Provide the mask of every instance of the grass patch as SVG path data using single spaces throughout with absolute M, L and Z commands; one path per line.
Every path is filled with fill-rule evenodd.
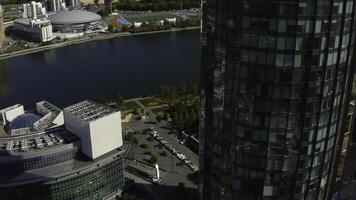
M 143 105 L 147 107 L 154 106 L 159 106 L 164 105 L 167 103 L 157 98 L 150 98 L 148 99 L 140 100 L 140 101 Z
M 152 109 L 152 113 L 153 111 L 156 115 L 160 115 L 167 112 L 167 109 L 165 108 L 155 108 L 157 109 Z
M 141 107 L 135 102 L 133 101 L 129 101 L 131 102 L 126 102 L 125 105 L 125 109 L 128 110 L 134 110 Z
M 139 146 L 144 149 L 147 149 L 148 147 L 148 145 L 144 143 L 142 144 L 139 145 Z

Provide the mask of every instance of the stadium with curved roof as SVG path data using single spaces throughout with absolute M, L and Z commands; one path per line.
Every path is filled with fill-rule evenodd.
M 95 29 L 98 28 L 99 23 L 101 19 L 102 19 L 100 15 L 95 14 L 95 13 L 83 10 L 71 10 L 69 11 L 60 11 L 55 13 L 51 15 L 49 15 L 49 18 L 53 27 L 53 31 L 56 32 L 61 32 L 65 33 L 70 32 L 79 32 L 90 31 Z

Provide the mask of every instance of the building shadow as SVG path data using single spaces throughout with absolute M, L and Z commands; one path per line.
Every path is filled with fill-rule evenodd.
M 138 199 L 147 200 L 198 200 L 198 189 L 196 188 L 192 188 L 184 186 L 176 186 L 159 184 L 152 184 L 134 183 L 130 188 L 123 192 L 137 197 Z

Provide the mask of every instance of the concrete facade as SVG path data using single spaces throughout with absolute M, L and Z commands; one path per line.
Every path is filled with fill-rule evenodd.
M 117 111 L 111 111 L 107 108 L 98 104 L 88 101 L 83 102 L 90 102 L 85 105 L 81 105 L 77 104 L 77 108 L 73 107 L 65 108 L 64 111 L 65 126 L 67 130 L 68 130 L 80 138 L 82 143 L 82 152 L 90 158 L 94 159 L 109 152 L 122 146 L 123 144 L 122 134 L 121 119 L 121 112 Z M 95 119 L 90 118 L 95 116 Z
M 24 109 L 23 105 L 17 104 L 16 105 L 0 110 L 0 122 L 2 122 L 2 125 L 6 125 L 7 123 L 12 121 L 13 120 L 17 117 L 24 114 Z

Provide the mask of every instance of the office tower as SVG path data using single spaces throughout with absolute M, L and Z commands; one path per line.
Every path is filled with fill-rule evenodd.
M 2 46 L 5 41 L 5 29 L 3 19 L 3 12 L 1 4 L 0 6 L 0 47 Z
M 48 6 L 48 10 L 51 11 L 56 12 L 61 10 L 65 10 L 66 9 L 66 5 L 64 0 L 46 0 L 46 2 Z
M 39 19 L 46 18 L 46 10 L 43 6 L 42 8 L 42 3 L 33 1 L 32 2 L 23 4 L 23 18 L 27 18 L 34 19 L 34 20 Z
M 207 0 L 203 2 L 202 59 L 202 75 L 204 102 L 204 113 L 202 117 L 200 142 L 202 180 L 201 189 L 204 200 L 252 200 L 256 199 L 271 200 L 277 199 L 294 200 L 304 199 L 309 200 L 329 199 L 333 193 L 333 187 L 345 124 L 354 64 L 353 59 L 355 0 L 300 0 L 296 1 L 280 0 Z

